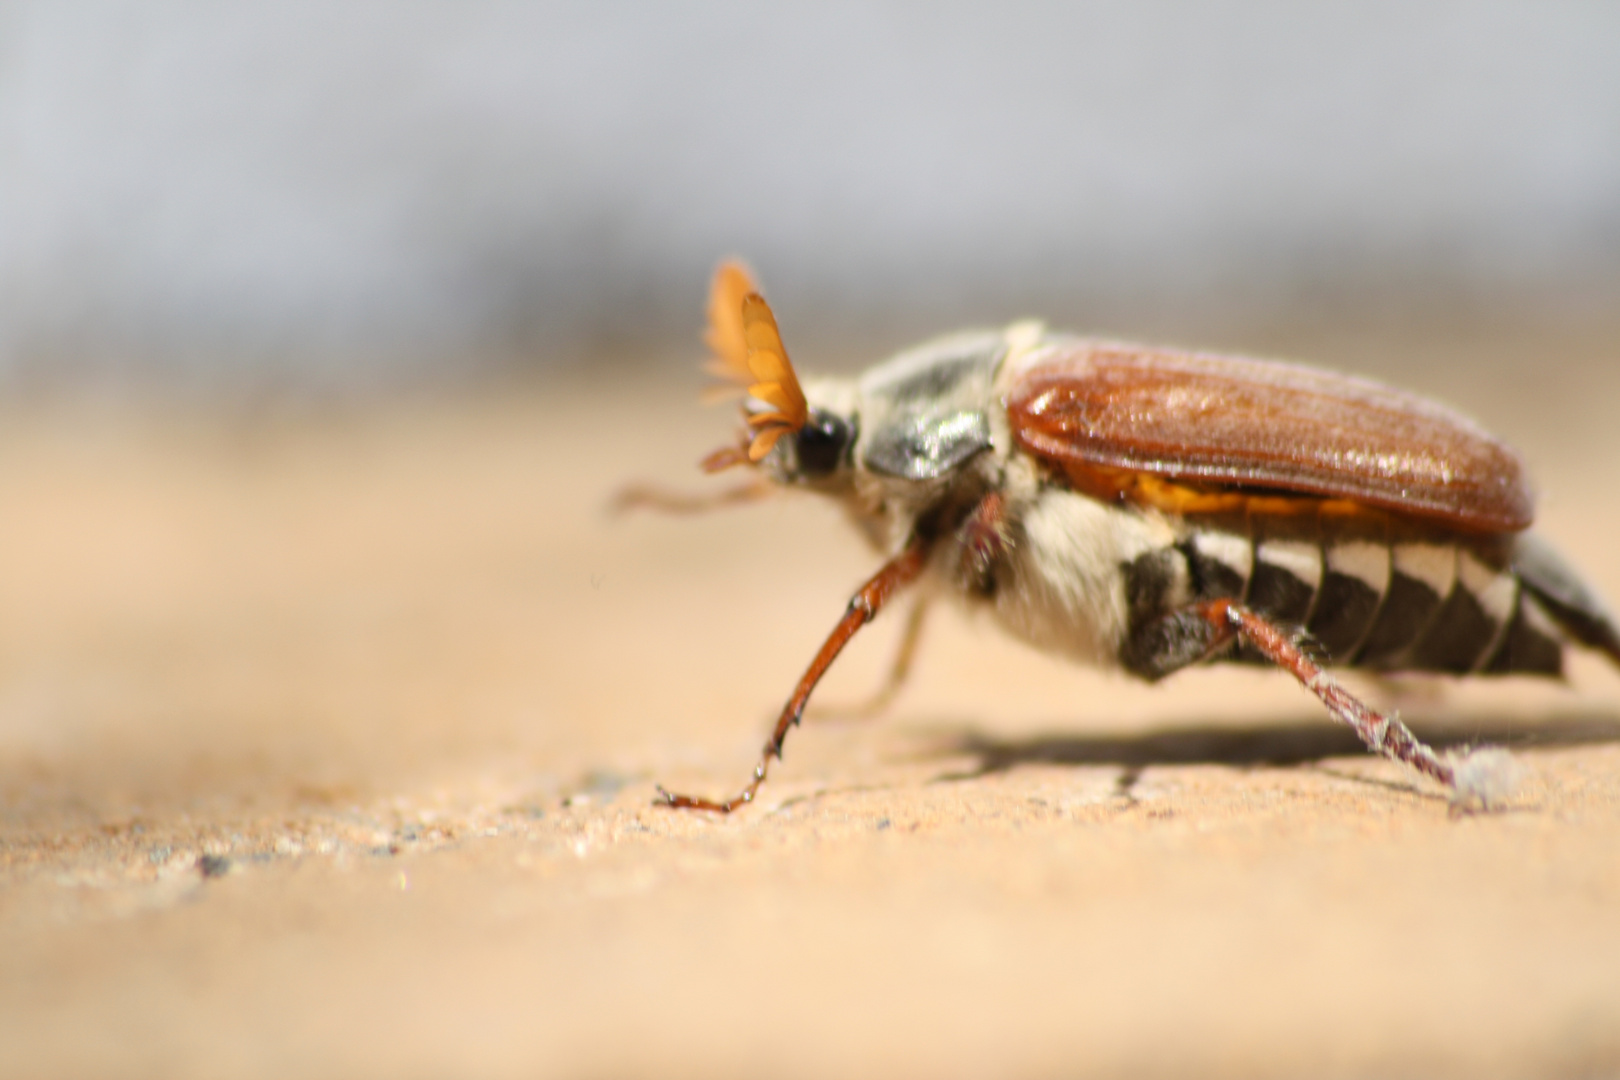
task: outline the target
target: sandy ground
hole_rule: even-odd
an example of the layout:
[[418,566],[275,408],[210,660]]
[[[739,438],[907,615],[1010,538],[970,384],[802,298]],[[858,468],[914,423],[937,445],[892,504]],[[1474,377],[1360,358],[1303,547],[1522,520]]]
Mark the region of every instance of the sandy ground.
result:
[[[630,385],[568,385],[341,406],[226,410],[61,401],[7,407],[0,439],[0,1076],[503,1076],[1612,1075],[1620,1073],[1620,673],[1581,657],[1568,684],[1388,687],[1421,734],[1448,745],[1483,739],[1514,744],[1534,778],[1504,813],[1459,817],[1434,789],[1366,755],[1281,674],[1198,671],[1151,689],[1040,658],[952,611],[931,621],[913,682],[882,721],[859,724],[812,716],[756,807],[726,820],[654,808],[653,782],[724,794],[744,780],[773,711],[874,560],[826,507],[795,499],[693,519],[603,514],[614,486],[635,475],[702,489],[689,463],[726,436],[729,418],[691,405],[690,384],[633,378]],[[1620,597],[1616,346],[1611,336],[1529,364],[1511,342],[1429,343],[1409,382],[1450,395],[1525,448],[1542,480],[1544,527],[1610,596]],[[856,701],[880,681],[901,620],[889,615],[859,639],[823,686],[822,704]],[[1358,363],[1364,347],[1341,341],[1326,358]]]

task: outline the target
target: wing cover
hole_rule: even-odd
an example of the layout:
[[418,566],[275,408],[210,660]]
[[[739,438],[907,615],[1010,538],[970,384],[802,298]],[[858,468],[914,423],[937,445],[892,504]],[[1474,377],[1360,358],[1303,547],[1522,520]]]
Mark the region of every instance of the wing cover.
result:
[[[1506,533],[1524,530],[1532,521],[1532,501],[1517,454],[1467,419],[1432,402],[1372,382],[1300,366],[1233,357],[1160,351],[1129,345],[1075,341],[1056,344],[1033,355],[1014,374],[1006,400],[1012,434],[1019,447],[1057,467],[1082,489],[1108,488],[1108,477],[1149,475],[1207,490],[1257,489],[1348,500],[1473,532]],[[1111,490],[1123,493],[1140,488],[1116,483]]]

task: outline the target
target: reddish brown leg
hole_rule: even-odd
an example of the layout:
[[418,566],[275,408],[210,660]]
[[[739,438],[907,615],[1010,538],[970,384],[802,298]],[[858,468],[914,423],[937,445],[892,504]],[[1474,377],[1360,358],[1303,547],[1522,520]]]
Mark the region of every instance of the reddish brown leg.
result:
[[1004,556],[1009,545],[1005,498],[999,491],[992,491],[982,498],[960,528],[959,535],[963,557],[962,570],[969,579],[980,582],[982,587],[988,587],[991,582],[990,574],[993,564]]
[[1215,627],[1220,637],[1216,644],[1240,633],[1268,659],[1291,673],[1320,699],[1335,717],[1348,724],[1372,751],[1401,762],[1453,789],[1457,787],[1454,767],[1417,739],[1397,717],[1380,715],[1348,692],[1306,655],[1290,636],[1251,610],[1224,598],[1198,605],[1197,611]]
[[609,505],[609,512],[616,514],[642,509],[678,515],[697,514],[727,506],[756,501],[771,494],[773,487],[767,479],[758,478],[718,492],[700,494],[688,494],[648,484],[630,483],[617,491]]
[[905,684],[912,668],[929,606],[929,601],[925,593],[911,605],[901,639],[885,681],[873,695],[864,701],[840,706],[820,705],[811,718],[815,722],[825,718],[840,720],[866,720],[878,715],[888,708]]
[[[992,569],[995,562],[1004,556],[1009,545],[1005,498],[999,491],[992,491],[983,496],[959,528],[958,539],[962,557],[961,569],[965,577],[986,592],[993,587]],[[928,596],[922,596],[913,604],[897,652],[886,681],[873,697],[857,705],[822,710],[823,715],[864,719],[879,713],[891,704],[906,680],[914,660],[928,606]]]
[[704,810],[726,813],[751,802],[767,775],[771,757],[781,758],[783,743],[789,729],[799,722],[810,694],[836,657],[861,627],[873,619],[896,590],[915,579],[924,568],[929,544],[915,537],[905,550],[889,562],[860,589],[851,600],[845,614],[829,636],[803,676],[785,706],[763,751],[750,783],[732,798],[721,801],[670,793],[659,786],[658,791],[662,804],[673,808]]

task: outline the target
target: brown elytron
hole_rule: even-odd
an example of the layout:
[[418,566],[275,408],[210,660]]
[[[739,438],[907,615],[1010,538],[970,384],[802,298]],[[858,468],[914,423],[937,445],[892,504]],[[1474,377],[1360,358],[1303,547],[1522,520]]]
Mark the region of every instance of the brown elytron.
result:
[[1060,468],[1078,490],[1156,504],[1162,497],[1178,503],[1162,508],[1199,513],[1169,481],[1205,489],[1264,489],[1352,501],[1479,534],[1523,531],[1532,521],[1532,502],[1517,455],[1469,421],[1427,400],[1358,379],[1291,365],[1249,359],[1077,342],[1072,348],[1058,348],[1024,373],[1007,401],[1011,430],[1018,447]]

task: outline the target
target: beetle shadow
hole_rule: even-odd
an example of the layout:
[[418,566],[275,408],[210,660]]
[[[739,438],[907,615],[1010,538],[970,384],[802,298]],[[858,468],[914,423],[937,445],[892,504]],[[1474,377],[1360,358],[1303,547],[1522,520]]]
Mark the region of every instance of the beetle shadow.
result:
[[[1113,766],[1123,770],[1115,786],[1127,797],[1142,772],[1149,767],[1210,764],[1240,768],[1315,766],[1331,758],[1363,756],[1367,749],[1350,729],[1325,717],[1291,723],[1260,726],[1183,726],[1126,734],[1045,733],[1011,738],[988,734],[970,725],[934,729],[944,736],[926,755],[930,757],[969,757],[975,759],[970,767],[937,776],[934,783],[960,782],[1000,774],[1025,765]],[[1482,716],[1442,724],[1408,721],[1416,737],[1440,751],[1490,744],[1516,750],[1620,743],[1620,711],[1583,710],[1532,720],[1522,715]]]

